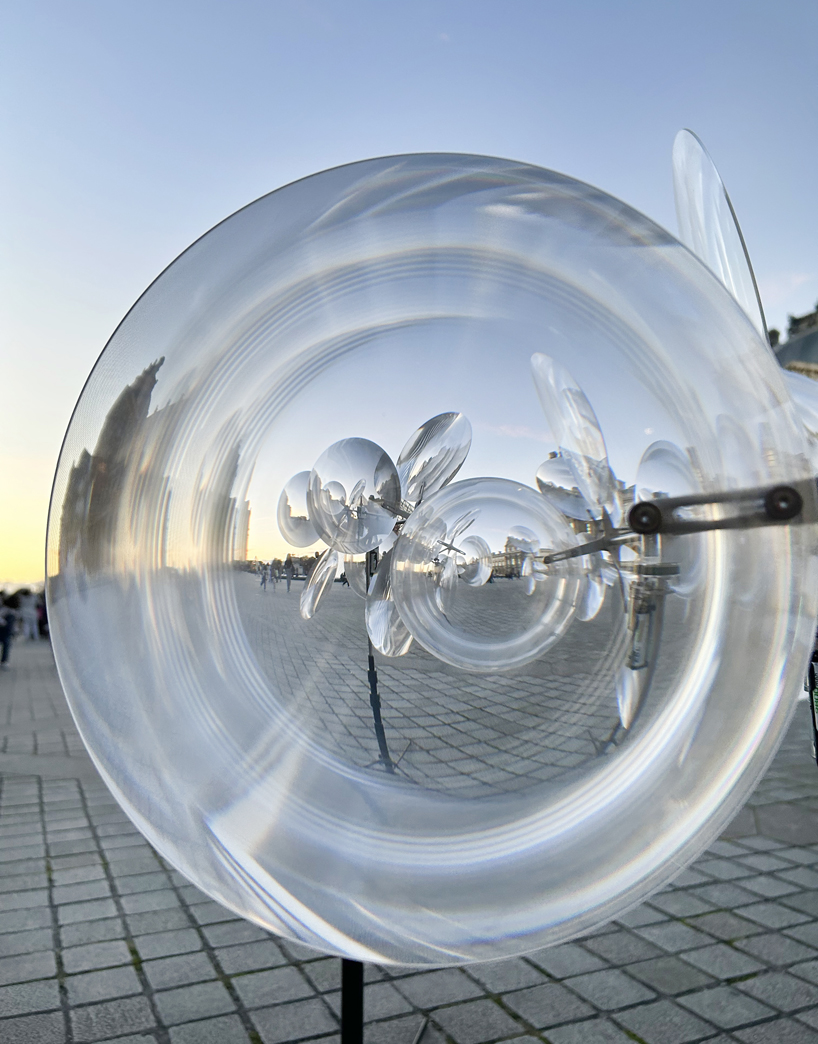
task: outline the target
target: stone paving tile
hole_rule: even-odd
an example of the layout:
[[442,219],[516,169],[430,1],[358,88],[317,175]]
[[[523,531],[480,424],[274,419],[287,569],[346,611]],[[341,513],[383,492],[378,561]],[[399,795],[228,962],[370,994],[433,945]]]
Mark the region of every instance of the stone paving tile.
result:
[[234,1011],[236,1006],[223,983],[214,981],[180,987],[159,992],[154,997],[157,1010],[164,1024],[168,1026],[201,1019]]
[[[633,1038],[622,1030],[606,1019],[593,1019],[582,1022],[549,1029],[548,1034],[548,1040],[553,1044],[632,1044]],[[521,1043],[519,1037],[515,1044]]]
[[248,1044],[250,1038],[246,1029],[237,1015],[227,1015],[209,1019],[205,1021],[194,1022],[172,1027],[169,1034],[171,1044]]
[[[697,862],[652,899],[582,939],[511,961],[424,972],[366,966],[366,1044],[412,1044],[426,1009],[433,1019],[422,1044],[464,1044],[503,1039],[522,1044],[623,1044],[636,1038],[649,1044],[743,1041],[747,1044],[800,1044],[818,1036],[818,772],[810,761],[807,729],[795,726],[751,804]],[[52,749],[44,740],[41,755],[26,755],[43,774],[0,777],[0,1038],[1,1044],[116,1041],[120,1044],[285,1044],[303,1039],[339,1044],[340,962],[299,944],[278,940],[219,906],[161,861],[133,829],[98,780],[80,746],[69,747],[78,766],[76,778],[50,778]],[[54,707],[63,707],[54,676],[50,681]],[[0,686],[0,724],[6,697]],[[48,650],[31,650],[32,661]]]
[[708,985],[713,984],[714,980],[710,976],[691,966],[676,956],[666,956],[629,965],[625,969],[629,975],[637,979],[659,993],[673,995],[682,993]]
[[818,1040],[818,1034],[801,1023],[788,1019],[780,1019],[772,1022],[736,1031],[734,1038],[746,1044],[816,1044]]
[[712,1034],[712,1027],[706,1022],[668,1000],[660,1000],[653,1003],[637,1007],[618,1014],[615,1019],[626,1029],[635,1034],[646,1044],[684,1044]]
[[508,1007],[521,1016],[535,1028],[540,1029],[591,1016],[596,1013],[592,1007],[563,986],[555,983],[542,985],[516,992],[507,996],[504,1001]]
[[678,1003],[702,1018],[706,1019],[722,1029],[731,1029],[767,1018],[776,1013],[770,1007],[740,993],[734,988],[727,986],[719,986],[713,988],[681,997]]
[[599,1010],[610,1011],[654,999],[656,995],[643,984],[631,978],[622,971],[615,969],[609,969],[565,980],[565,984]]
[[310,1037],[337,1032],[339,1023],[336,1018],[320,999],[311,999],[254,1011],[251,1016],[253,1023],[265,1044],[287,1044]]
[[434,1021],[451,1037],[459,1044],[479,1044],[518,1034],[523,1027],[491,1000],[485,998],[466,1003],[440,1009],[435,1012]]

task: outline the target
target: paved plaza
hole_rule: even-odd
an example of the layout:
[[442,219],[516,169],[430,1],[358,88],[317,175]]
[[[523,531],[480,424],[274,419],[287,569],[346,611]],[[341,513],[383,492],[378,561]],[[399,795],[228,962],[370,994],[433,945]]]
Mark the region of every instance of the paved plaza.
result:
[[[0,1039],[5,1044],[118,1041],[122,1044],[237,1044],[339,1039],[340,961],[278,940],[213,903],[161,860],[130,824],[98,778],[67,713],[48,644],[16,643],[11,670],[0,675]],[[810,758],[807,705],[802,702],[786,742],[749,803],[718,842],[668,888],[623,918],[578,941],[503,963],[417,973],[369,967],[366,997],[367,1044],[411,1044],[425,1015],[431,1016],[423,1044],[549,1041],[553,1044],[682,1044],[703,1041],[785,1044],[818,1041],[818,770]],[[368,758],[378,749],[362,730],[358,736]],[[425,759],[415,757],[411,771],[421,771]],[[594,697],[588,713],[604,713]]]

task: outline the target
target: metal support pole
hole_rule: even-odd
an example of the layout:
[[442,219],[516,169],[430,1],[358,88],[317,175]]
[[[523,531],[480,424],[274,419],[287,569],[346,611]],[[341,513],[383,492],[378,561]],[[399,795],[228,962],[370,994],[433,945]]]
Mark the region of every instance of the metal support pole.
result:
[[341,1044],[363,1044],[364,1006],[364,967],[361,962],[343,958],[341,974]]

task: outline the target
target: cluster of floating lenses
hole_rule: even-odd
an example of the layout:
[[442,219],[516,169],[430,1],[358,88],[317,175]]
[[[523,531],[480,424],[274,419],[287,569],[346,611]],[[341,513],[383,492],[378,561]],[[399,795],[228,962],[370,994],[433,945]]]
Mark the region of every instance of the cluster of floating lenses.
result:
[[[531,356],[531,376],[544,411],[546,429],[555,448],[536,472],[536,488],[496,476],[453,481],[467,459],[472,439],[472,427],[463,413],[443,413],[425,422],[409,438],[394,463],[385,448],[364,438],[343,438],[322,453],[311,471],[298,472],[284,485],[277,508],[281,534],[296,548],[321,540],[328,546],[313,568],[299,601],[302,618],[311,619],[342,568],[352,590],[366,600],[365,619],[371,646],[387,657],[403,656],[415,641],[431,654],[455,667],[484,672],[505,670],[536,660],[564,634],[572,620],[591,621],[601,612],[607,589],[618,582],[631,605],[646,600],[651,613],[667,586],[623,576],[618,554],[611,550],[550,561],[551,557],[596,537],[621,532],[624,488],[609,466],[604,436],[588,398],[566,368],[542,352]],[[696,487],[687,458],[672,446],[658,442],[647,449],[638,472],[640,498]],[[648,666],[649,650],[631,659],[618,686],[621,723],[627,728],[633,719],[647,672],[635,683],[633,673]],[[490,588],[495,567],[502,562],[504,576],[519,580],[510,603],[506,596],[501,609]]]

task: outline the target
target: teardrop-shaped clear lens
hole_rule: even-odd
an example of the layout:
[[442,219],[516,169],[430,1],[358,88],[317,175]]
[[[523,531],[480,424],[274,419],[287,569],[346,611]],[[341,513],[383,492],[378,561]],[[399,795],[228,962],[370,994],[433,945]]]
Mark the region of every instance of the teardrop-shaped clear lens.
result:
[[636,500],[650,500],[665,497],[675,497],[691,494],[697,491],[697,484],[689,458],[677,445],[664,440],[653,442],[644,452],[637,468],[635,487]]
[[733,296],[748,316],[766,343],[767,332],[763,309],[748,251],[733,207],[723,182],[712,160],[700,139],[691,131],[683,129],[676,136],[673,148],[673,174],[676,209],[681,241],[707,265]]
[[[660,440],[651,444],[644,452],[637,468],[635,487],[636,500],[650,500],[666,497],[676,497],[699,492],[700,487],[690,458],[681,448],[665,440]],[[663,537],[661,541],[661,558],[664,565],[675,565],[679,572],[670,578],[670,587],[677,595],[690,596],[696,589],[702,580],[702,561],[701,537],[693,534],[683,536]],[[729,446],[729,433],[725,433],[724,446]]]
[[333,549],[329,548],[319,558],[308,578],[300,598],[300,616],[306,620],[311,619],[317,610],[321,601],[330,589],[336,577],[339,558],[338,553]]
[[397,461],[397,467],[404,499],[412,503],[437,491],[453,479],[466,459],[471,445],[472,431],[469,420],[461,413],[449,412],[433,417],[418,428],[403,447]]
[[783,376],[789,392],[801,421],[806,431],[811,463],[813,468],[818,472],[818,381],[804,375],[787,370],[783,370]]
[[459,580],[473,586],[481,586],[489,581],[492,572],[491,557],[491,550],[487,542],[479,536],[468,536],[459,542],[459,552],[457,562],[457,571]]
[[563,365],[544,353],[536,353],[531,356],[531,369],[534,382],[554,444],[558,447],[560,457],[573,473],[576,487],[589,506],[594,518],[601,518],[603,508],[616,526],[621,518],[621,507],[615,480],[608,463],[606,446],[597,417],[585,394],[571,374]]
[[391,579],[392,552],[388,551],[382,556],[377,569],[371,580],[366,598],[365,617],[368,636],[375,650],[388,657],[398,657],[404,655],[411,646],[413,638],[401,618],[393,597]]
[[597,617],[604,604],[607,586],[601,574],[598,569],[592,569],[583,579],[576,610],[576,618],[583,622],[589,622]]
[[[402,618],[417,641],[433,654],[451,665],[474,671],[497,671],[531,662],[561,637],[572,619],[582,568],[572,559],[546,568],[540,561],[546,552],[575,546],[576,537],[567,520],[540,493],[522,484],[501,478],[479,478],[452,483],[423,501],[406,522],[393,550],[392,581],[394,596]],[[463,547],[448,535],[459,531],[488,545],[494,581],[477,586],[463,582],[449,563]],[[521,576],[525,561],[531,560],[531,577]],[[533,576],[538,564],[543,575]]]
[[280,532],[288,543],[296,547],[306,547],[316,542],[320,538],[309,517],[307,499],[310,471],[302,471],[293,476],[285,485],[279,498],[277,510],[277,519]]
[[618,710],[621,724],[624,729],[629,729],[639,709],[648,678],[648,670],[634,670],[627,667],[622,667],[617,674],[616,683],[616,693]]
[[347,554],[361,553],[375,549],[395,525],[395,506],[400,502],[400,484],[394,463],[380,446],[366,439],[348,438],[335,443],[324,452],[316,463],[309,477],[308,504],[310,517],[322,539],[333,548]]
[[587,521],[593,514],[585,498],[578,488],[578,479],[569,461],[559,453],[555,453],[541,464],[536,473],[537,487],[565,516],[581,521]]
[[356,560],[353,556],[347,555],[344,560],[344,571],[351,590],[361,598],[366,598],[367,592],[366,561],[362,560]]

